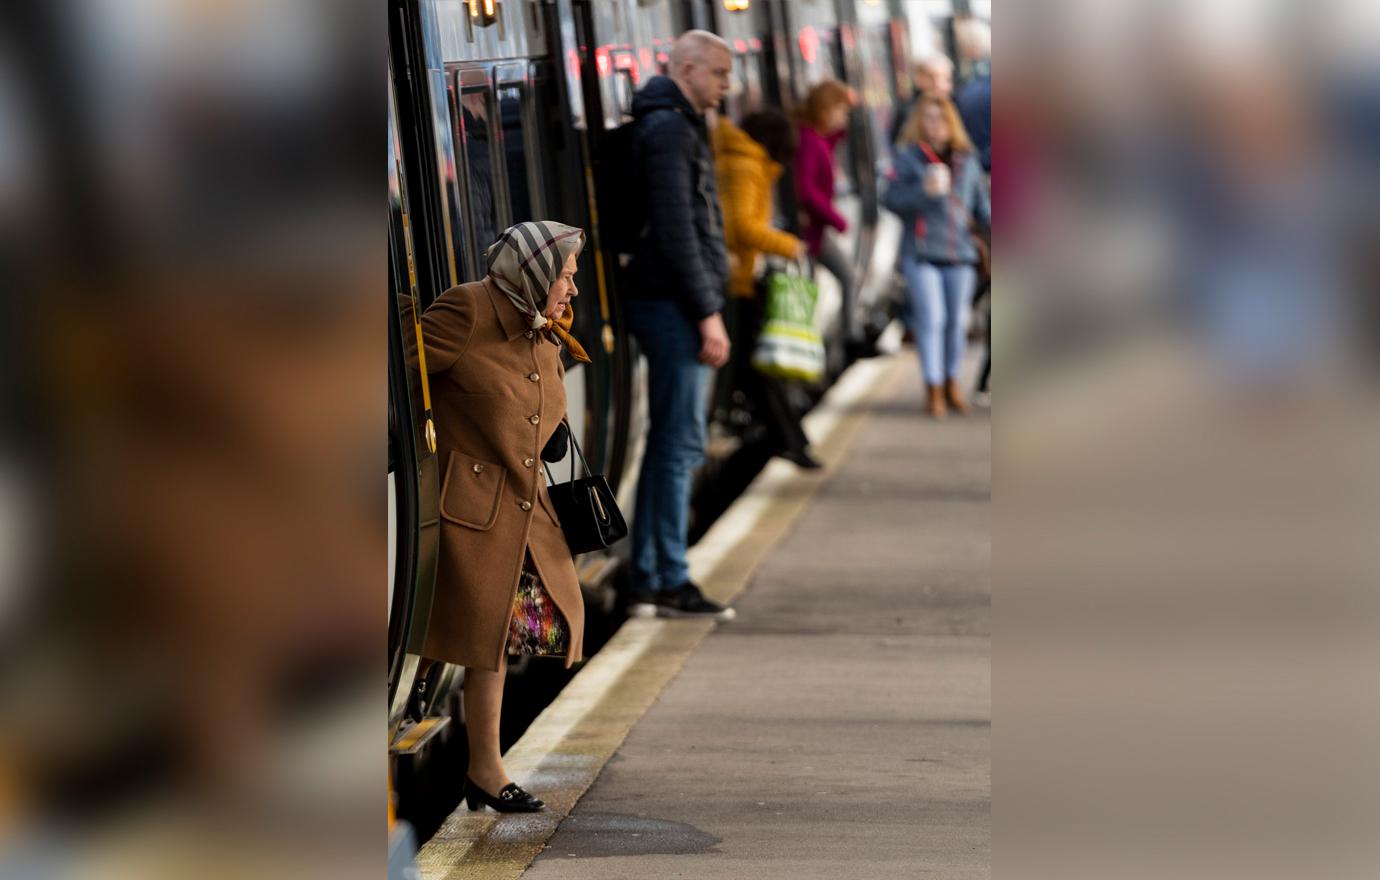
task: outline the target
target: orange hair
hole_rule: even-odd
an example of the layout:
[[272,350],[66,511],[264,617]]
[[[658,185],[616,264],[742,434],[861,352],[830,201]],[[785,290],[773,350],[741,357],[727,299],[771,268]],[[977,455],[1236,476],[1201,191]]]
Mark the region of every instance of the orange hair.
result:
[[848,86],[834,79],[826,79],[813,86],[800,106],[798,113],[798,123],[808,126],[817,130],[821,129],[828,113],[839,104],[852,104],[852,93]]
[[[937,151],[947,148],[958,153],[973,152],[973,146],[955,106],[949,98],[926,94],[920,97],[898,136],[898,143],[904,145],[923,142]],[[944,114],[950,129],[949,144],[931,144],[924,138],[922,119],[924,109],[929,106],[939,107]]]

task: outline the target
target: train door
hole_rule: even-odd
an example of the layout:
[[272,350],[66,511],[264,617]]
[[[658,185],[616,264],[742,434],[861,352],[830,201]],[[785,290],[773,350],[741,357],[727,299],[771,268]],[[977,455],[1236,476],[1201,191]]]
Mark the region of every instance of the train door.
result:
[[389,289],[388,326],[388,526],[389,534],[388,615],[388,670],[390,735],[401,722],[406,700],[417,665],[417,655],[429,620],[438,540],[436,441],[420,338],[417,257],[405,175],[397,109],[391,87],[388,104]]
[[717,10],[716,32],[728,42],[733,52],[733,86],[727,99],[725,108],[730,118],[739,121],[748,113],[764,105],[780,106],[780,85],[774,70],[771,56],[769,11],[766,2],[760,2],[747,7],[728,10],[721,7]]
[[[603,155],[608,133],[631,120],[633,94],[653,76],[666,72],[671,45],[682,28],[685,9],[671,0],[613,0],[609,2],[573,1],[575,45],[578,49],[579,71],[589,124],[585,134],[584,174],[593,194],[594,163]],[[619,297],[621,255],[601,245],[598,259],[598,292],[611,318],[602,338],[614,372],[609,390],[613,415],[606,471],[625,510],[634,507],[637,476],[644,448],[647,419],[646,365],[622,324]],[[599,243],[597,221],[594,225],[595,243]],[[591,214],[597,217],[597,207],[591,204]]]

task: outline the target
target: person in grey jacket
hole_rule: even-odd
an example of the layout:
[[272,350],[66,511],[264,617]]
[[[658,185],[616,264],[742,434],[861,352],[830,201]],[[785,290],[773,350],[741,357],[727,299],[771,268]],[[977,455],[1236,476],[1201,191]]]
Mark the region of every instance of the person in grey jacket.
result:
[[649,430],[638,486],[632,532],[632,613],[636,615],[704,615],[727,619],[733,611],[707,598],[690,580],[686,556],[691,483],[707,444],[707,391],[711,370],[727,363],[730,345],[722,316],[728,265],[714,166],[704,112],[719,105],[728,89],[733,57],[727,43],[709,32],[693,30],[679,36],[672,48],[668,76],[655,76],[634,97],[633,164],[646,222],[628,269],[624,316],[648,363]]
[[976,285],[979,254],[971,236],[974,220],[979,228],[990,228],[991,208],[980,165],[954,105],[948,98],[922,96],[902,132],[882,203],[901,218],[904,225],[900,262],[906,280],[921,362],[928,393],[927,411],[941,419],[949,408],[964,414],[969,410],[957,380],[964,353],[969,309]]

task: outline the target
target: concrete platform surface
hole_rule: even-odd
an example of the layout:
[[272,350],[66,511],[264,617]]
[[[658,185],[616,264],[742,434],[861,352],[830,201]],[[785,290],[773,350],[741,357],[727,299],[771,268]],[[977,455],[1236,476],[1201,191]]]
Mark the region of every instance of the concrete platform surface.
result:
[[684,667],[636,725],[524,876],[534,880],[614,880],[640,878],[970,878],[990,876],[990,424],[985,412],[937,423],[921,416],[919,369],[909,369],[890,391],[868,402],[869,416],[842,465],[819,487],[807,512],[757,570],[750,588],[737,600],[738,620],[711,629]]

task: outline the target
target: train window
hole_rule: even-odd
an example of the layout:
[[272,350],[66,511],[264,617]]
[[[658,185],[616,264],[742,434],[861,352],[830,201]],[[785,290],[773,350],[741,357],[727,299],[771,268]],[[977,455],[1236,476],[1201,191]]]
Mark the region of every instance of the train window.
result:
[[472,245],[467,256],[467,277],[477,279],[484,274],[483,251],[497,239],[504,218],[500,214],[500,201],[492,145],[492,129],[496,115],[490,88],[485,85],[461,85],[453,110],[461,148],[457,152],[463,163],[465,187],[469,212]]
[[497,91],[502,152],[505,166],[510,218],[509,223],[540,219],[539,214],[544,213],[541,196],[542,191],[538,165],[535,161],[529,162],[529,156],[536,158],[542,152],[534,136],[534,127],[529,121],[530,116],[529,95],[523,83],[503,83]]
[[[562,193],[571,184],[562,173],[558,155],[572,148],[564,126],[553,111],[561,107],[556,68],[548,62],[539,61],[531,64],[524,87],[526,100],[527,150],[525,157],[529,171],[529,186],[532,193],[533,211],[541,215],[538,219],[554,219],[570,223],[565,215],[560,214],[561,208],[579,199]],[[582,185],[578,191],[583,195]]]
[[633,72],[626,68],[620,68],[615,71],[613,79],[616,106],[621,117],[620,123],[632,119],[632,103],[636,88]]
[[390,265],[394,267],[395,274],[406,278],[409,282],[404,285],[395,277],[393,295],[415,296],[415,261],[405,192],[398,125],[392,90],[388,94],[388,173]]
[[730,88],[725,98],[725,107],[729,118],[739,121],[754,107],[748,96],[747,75],[745,71],[746,66],[744,56],[740,54],[735,54],[732,59],[732,66]]
[[890,76],[889,32],[884,26],[862,30],[859,45],[864,61],[863,67],[862,104],[872,132],[872,138],[880,157],[890,155],[889,136],[892,112],[898,105],[891,90],[895,80]]
[[759,51],[744,51],[733,56],[732,82],[730,92],[726,99],[727,110],[730,117],[739,120],[749,113],[760,108],[763,102],[764,61]]

